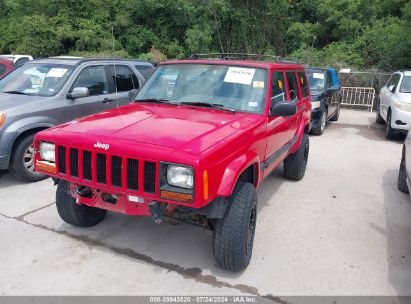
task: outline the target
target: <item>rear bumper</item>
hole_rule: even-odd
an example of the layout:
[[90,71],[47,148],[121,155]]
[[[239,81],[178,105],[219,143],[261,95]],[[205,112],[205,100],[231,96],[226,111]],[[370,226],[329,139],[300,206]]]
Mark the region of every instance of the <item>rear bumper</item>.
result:
[[394,108],[393,107],[392,112],[391,127],[395,129],[400,130],[406,132],[410,129],[411,125],[411,113]]

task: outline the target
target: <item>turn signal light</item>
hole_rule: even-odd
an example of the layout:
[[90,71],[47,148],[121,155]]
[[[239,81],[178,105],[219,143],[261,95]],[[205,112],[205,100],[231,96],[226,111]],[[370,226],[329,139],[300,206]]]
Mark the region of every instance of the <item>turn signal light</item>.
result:
[[56,174],[56,165],[53,163],[46,161],[37,161],[36,164],[36,170],[39,170],[53,174]]
[[207,200],[209,196],[208,189],[208,173],[206,169],[203,174],[203,194],[204,200]]
[[160,192],[160,196],[165,199],[168,199],[178,201],[187,202],[191,202],[193,198],[192,194],[187,194],[179,193],[168,191],[163,190],[161,191]]
[[0,128],[1,128],[5,121],[6,117],[6,113],[4,112],[0,112]]

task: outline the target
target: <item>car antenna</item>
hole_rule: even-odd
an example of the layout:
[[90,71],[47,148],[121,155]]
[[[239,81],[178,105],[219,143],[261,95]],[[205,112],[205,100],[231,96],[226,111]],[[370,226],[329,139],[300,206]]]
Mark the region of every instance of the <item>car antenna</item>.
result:
[[[116,104],[117,110],[119,107],[118,97],[117,80],[116,63],[114,59],[113,64],[114,72],[114,76],[115,94]],[[114,30],[114,26],[112,26],[112,54],[113,60],[115,57],[115,45]]]

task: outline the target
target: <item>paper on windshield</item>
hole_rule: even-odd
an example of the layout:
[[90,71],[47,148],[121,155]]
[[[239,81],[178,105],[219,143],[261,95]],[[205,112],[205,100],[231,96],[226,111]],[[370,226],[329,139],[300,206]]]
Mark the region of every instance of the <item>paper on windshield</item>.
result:
[[50,69],[48,73],[47,72],[46,77],[56,77],[61,78],[66,73],[68,69],[62,68],[54,68]]
[[320,73],[313,73],[313,78],[320,79],[324,79],[324,74]]
[[225,77],[224,82],[233,83],[243,84],[250,85],[254,76],[255,72],[255,69],[244,68],[236,67],[229,67]]

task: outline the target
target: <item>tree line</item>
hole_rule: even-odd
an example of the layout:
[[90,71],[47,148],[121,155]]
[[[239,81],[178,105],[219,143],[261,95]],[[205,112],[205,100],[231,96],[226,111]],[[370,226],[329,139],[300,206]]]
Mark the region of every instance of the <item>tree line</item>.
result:
[[318,66],[350,67],[356,69],[376,69],[388,71],[403,68],[411,68],[411,1],[397,0],[186,0],[0,0],[0,53],[22,53],[40,57],[60,55],[125,57],[160,61],[169,58],[185,58],[194,53],[217,52],[238,52],[242,53],[275,54]]

